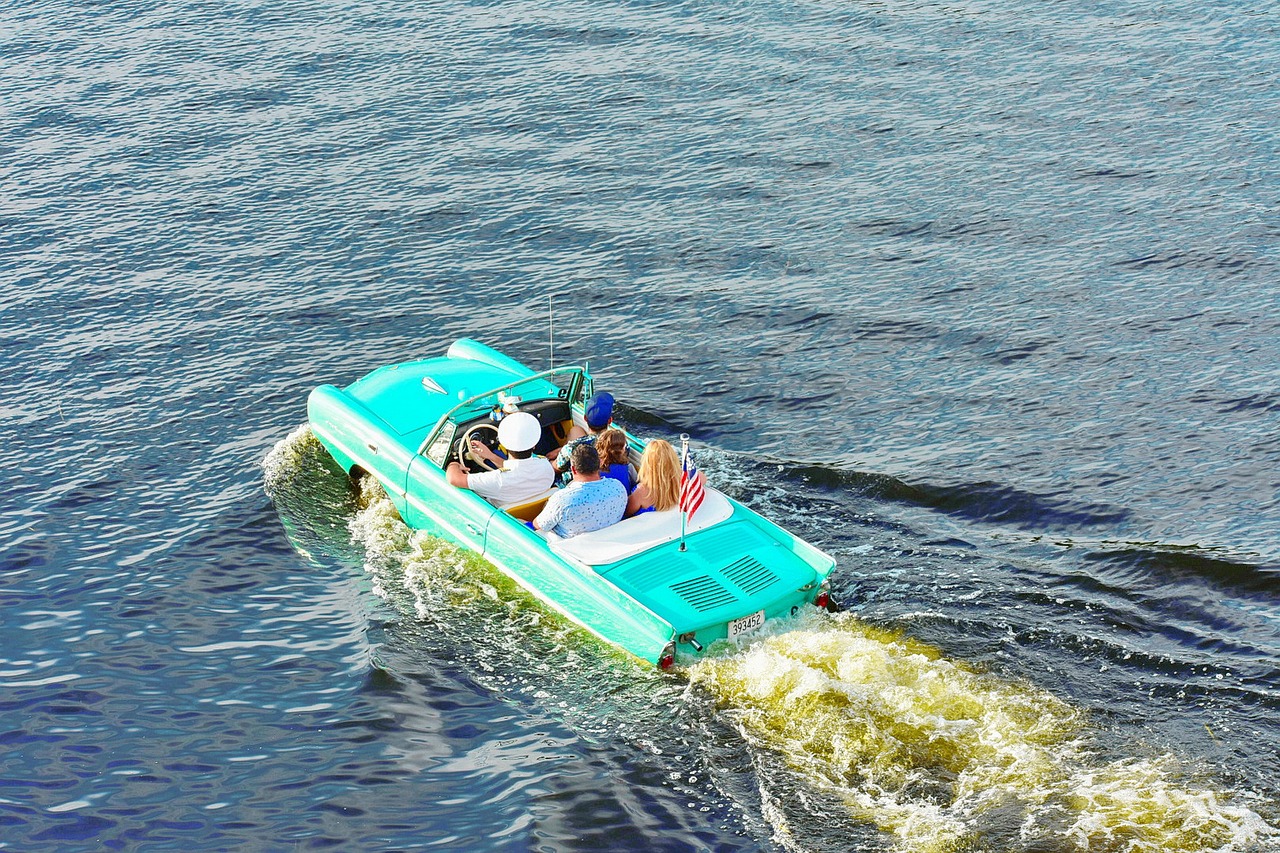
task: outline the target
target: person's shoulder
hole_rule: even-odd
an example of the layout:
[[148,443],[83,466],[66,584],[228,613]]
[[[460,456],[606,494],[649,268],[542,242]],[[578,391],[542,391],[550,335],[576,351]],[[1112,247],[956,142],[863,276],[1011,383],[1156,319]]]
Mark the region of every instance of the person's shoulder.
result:
[[570,497],[569,491],[564,488],[559,488],[554,490],[545,503],[544,508],[541,514],[545,514],[548,510],[557,509],[561,507]]
[[532,456],[524,460],[517,460],[520,467],[524,467],[532,469],[544,468],[553,469],[551,461],[542,456]]

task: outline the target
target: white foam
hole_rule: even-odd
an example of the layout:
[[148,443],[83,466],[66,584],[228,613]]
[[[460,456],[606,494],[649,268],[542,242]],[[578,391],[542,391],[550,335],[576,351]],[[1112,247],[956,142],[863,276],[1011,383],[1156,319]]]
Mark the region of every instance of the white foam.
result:
[[1276,830],[1226,792],[1187,782],[1168,756],[1105,762],[1088,749],[1083,714],[1043,690],[997,678],[943,658],[934,648],[865,625],[845,614],[755,640],[737,653],[705,660],[691,669],[691,684],[709,688],[750,745],[781,756],[800,778],[844,801],[854,819],[868,821],[896,837],[903,851],[946,851],[1011,844],[1149,853],[1160,851],[1245,850],[1280,839]]

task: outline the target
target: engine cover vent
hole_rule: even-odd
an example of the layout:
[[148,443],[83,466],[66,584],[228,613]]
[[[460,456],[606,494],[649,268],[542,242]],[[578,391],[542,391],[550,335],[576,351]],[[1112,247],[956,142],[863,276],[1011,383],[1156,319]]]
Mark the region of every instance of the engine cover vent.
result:
[[712,577],[704,575],[671,585],[671,589],[692,607],[700,612],[707,612],[737,600],[735,596]]
[[776,583],[779,579],[774,573],[752,556],[745,556],[722,570],[724,575],[733,583],[749,596],[753,596]]

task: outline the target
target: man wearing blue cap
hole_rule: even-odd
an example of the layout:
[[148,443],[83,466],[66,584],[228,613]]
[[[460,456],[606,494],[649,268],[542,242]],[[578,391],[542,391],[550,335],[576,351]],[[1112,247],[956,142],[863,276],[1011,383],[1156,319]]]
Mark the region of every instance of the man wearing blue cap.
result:
[[612,424],[612,414],[615,401],[613,396],[607,392],[598,392],[589,399],[585,411],[585,420],[588,430],[584,431],[575,425],[569,432],[569,439],[565,446],[548,454],[557,471],[563,474],[570,470],[570,458],[574,448],[582,444],[594,445],[597,436]]

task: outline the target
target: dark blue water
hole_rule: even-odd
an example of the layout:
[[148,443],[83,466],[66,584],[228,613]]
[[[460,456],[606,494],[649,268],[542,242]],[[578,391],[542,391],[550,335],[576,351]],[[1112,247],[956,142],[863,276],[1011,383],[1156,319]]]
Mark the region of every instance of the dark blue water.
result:
[[[1280,330],[1274,284],[1280,274],[1280,21],[1270,6],[1215,3],[640,3],[55,3],[4,3],[0,21],[0,441],[5,453],[0,510],[0,849],[902,850],[1038,850],[1277,849],[1280,788]],[[838,619],[796,626],[787,666],[750,649],[724,652],[731,680],[662,678],[554,618],[477,560],[409,534],[378,495],[356,495],[302,427],[311,387],[351,381],[383,363],[439,354],[454,337],[475,336],[539,368],[548,362],[548,300],[554,300],[556,362],[588,360],[634,432],[657,437],[690,432],[713,483],[836,555],[835,589],[859,623],[925,644],[940,663],[910,656],[916,710],[939,696],[1005,698],[1009,684],[1073,727],[1047,748],[1048,776],[996,779],[997,757],[956,768],[952,735],[974,723],[934,715],[913,729],[909,779],[882,796],[875,757],[775,739],[761,720],[818,712],[797,691],[773,690],[830,640],[845,650],[819,741],[848,721],[883,727],[902,717],[864,710],[906,683],[847,671],[868,652]],[[1147,837],[1130,807],[1146,791],[1167,795]]]

